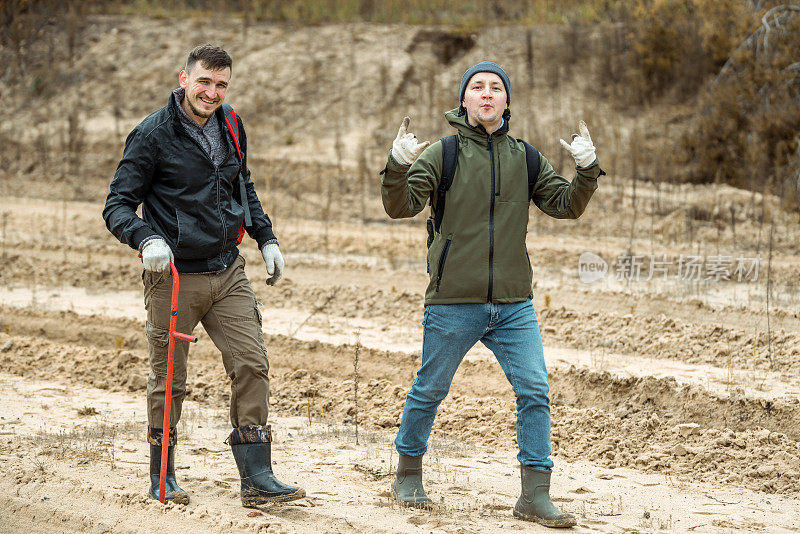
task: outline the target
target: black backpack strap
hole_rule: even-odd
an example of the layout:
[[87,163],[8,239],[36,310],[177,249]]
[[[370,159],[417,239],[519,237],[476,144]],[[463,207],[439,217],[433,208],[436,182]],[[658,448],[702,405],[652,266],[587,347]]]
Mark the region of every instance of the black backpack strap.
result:
[[452,184],[457,163],[459,149],[458,142],[458,136],[455,134],[441,138],[443,159],[442,166],[442,175],[437,189],[435,205],[432,198],[431,203],[434,210],[434,229],[439,232],[444,213],[446,194]]
[[235,145],[238,152],[238,124],[235,120],[235,113],[231,105],[224,103],[221,106],[225,120],[228,130],[231,134],[234,140]]
[[521,140],[525,147],[528,178],[528,186],[529,200],[531,199],[540,170],[540,156],[538,150],[527,142]]
[[238,156],[240,168],[239,177],[239,184],[240,200],[244,209],[245,221],[244,223],[246,227],[252,226],[252,221],[248,202],[243,174],[243,170],[244,163],[239,141],[238,121],[235,113],[233,109],[229,104],[223,103],[222,108],[226,125],[231,136]]

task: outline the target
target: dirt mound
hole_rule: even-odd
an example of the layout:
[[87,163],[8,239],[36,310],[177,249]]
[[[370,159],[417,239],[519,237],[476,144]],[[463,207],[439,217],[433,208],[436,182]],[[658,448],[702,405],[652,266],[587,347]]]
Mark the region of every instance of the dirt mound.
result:
[[657,316],[646,314],[620,314],[600,312],[581,314],[562,306],[557,308],[541,310],[540,314],[543,325],[542,334],[544,342],[602,352],[613,352],[643,355],[654,358],[674,359],[692,363],[707,363],[722,367],[734,366],[743,369],[768,369],[772,365],[774,370],[800,372],[800,335],[782,330],[771,331],[769,339],[765,331],[748,332],[744,330],[713,323],[693,323],[677,320],[664,314]]

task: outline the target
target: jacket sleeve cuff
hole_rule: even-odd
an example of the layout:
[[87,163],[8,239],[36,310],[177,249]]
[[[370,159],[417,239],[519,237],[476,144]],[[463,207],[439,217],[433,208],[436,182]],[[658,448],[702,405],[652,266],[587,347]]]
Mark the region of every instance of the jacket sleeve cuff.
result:
[[133,242],[140,253],[144,245],[148,241],[154,238],[163,238],[159,235],[154,233],[149,227],[143,226],[135,231],[133,235]]
[[607,174],[600,168],[597,158],[591,164],[585,167],[576,166],[577,172],[580,176],[596,180],[599,176]]
[[265,227],[254,236],[253,236],[257,243],[259,250],[263,249],[264,246],[271,243],[278,244],[278,240],[274,234],[271,227]]
[[392,172],[404,174],[407,172],[411,165],[406,165],[396,160],[393,156],[390,152],[386,166],[381,174],[388,172]]

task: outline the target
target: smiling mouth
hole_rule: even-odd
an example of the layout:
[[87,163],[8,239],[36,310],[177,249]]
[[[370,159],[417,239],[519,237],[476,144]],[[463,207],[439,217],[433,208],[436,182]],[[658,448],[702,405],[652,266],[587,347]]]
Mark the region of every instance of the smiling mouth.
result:
[[216,101],[212,101],[205,99],[201,97],[198,97],[198,100],[208,105],[213,105],[217,102]]

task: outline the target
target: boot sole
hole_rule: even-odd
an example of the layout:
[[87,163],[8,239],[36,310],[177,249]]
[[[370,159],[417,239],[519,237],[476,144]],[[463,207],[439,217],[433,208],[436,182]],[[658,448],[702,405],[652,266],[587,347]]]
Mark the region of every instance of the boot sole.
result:
[[395,501],[402,506],[409,508],[426,509],[430,509],[434,507],[432,501],[405,501],[395,498]]
[[304,489],[299,489],[295,492],[290,494],[277,495],[272,497],[261,496],[255,497],[242,497],[242,503],[244,507],[255,507],[266,504],[284,502],[296,500],[306,497],[306,493]]
[[429,509],[433,507],[433,503],[430,499],[417,501],[406,501],[399,498],[392,487],[392,496],[395,502],[405,507],[423,509]]
[[[188,494],[184,494],[172,497],[165,495],[165,504],[168,502],[173,502],[177,504],[188,504],[190,500]],[[158,501],[158,496],[156,493],[155,497],[152,493],[148,493],[149,497],[154,500]]]
[[577,520],[574,518],[569,518],[561,520],[548,520],[535,515],[524,514],[515,509],[513,511],[513,516],[520,519],[537,523],[550,528],[569,528],[577,525]]

